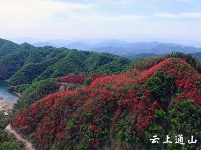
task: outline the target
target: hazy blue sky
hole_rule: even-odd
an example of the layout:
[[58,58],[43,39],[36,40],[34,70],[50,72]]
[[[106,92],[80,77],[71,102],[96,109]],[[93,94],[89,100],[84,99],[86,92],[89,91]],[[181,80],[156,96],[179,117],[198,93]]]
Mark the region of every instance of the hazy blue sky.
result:
[[83,38],[104,38],[121,39],[144,38],[159,38],[184,39],[188,39],[197,41],[201,41],[201,0],[5,0],[0,2],[0,37],[3,38],[32,37],[40,39],[60,39]]

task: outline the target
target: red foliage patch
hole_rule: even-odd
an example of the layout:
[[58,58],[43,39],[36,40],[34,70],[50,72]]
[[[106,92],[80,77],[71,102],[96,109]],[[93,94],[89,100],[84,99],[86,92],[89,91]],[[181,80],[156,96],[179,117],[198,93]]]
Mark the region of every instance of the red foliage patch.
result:
[[96,73],[92,73],[94,74],[70,74],[61,78],[60,77],[57,81],[59,82],[66,83],[83,84],[84,84],[85,79],[90,78],[92,78],[94,81],[96,78],[100,78],[100,75]]
[[[154,99],[153,94],[149,92],[148,88],[145,84],[146,80],[152,77],[153,73],[160,70],[172,74],[175,78],[175,83],[181,95],[180,95],[174,99],[179,100],[182,98],[189,98],[198,105],[200,106],[201,102],[201,98],[200,87],[201,79],[198,72],[194,70],[191,66],[181,59],[169,58],[163,61],[162,61],[155,66],[142,72],[139,72],[135,69],[127,73],[99,78],[99,75],[89,76],[96,80],[92,82],[90,86],[81,90],[60,92],[55,94],[50,95],[33,104],[16,116],[11,125],[17,130],[24,135],[27,135],[34,131],[35,137],[35,141],[38,141],[37,147],[39,148],[53,144],[48,141],[57,141],[57,139],[63,137],[63,141],[65,141],[67,136],[75,136],[73,133],[80,135],[79,138],[83,140],[87,137],[89,141],[85,143],[86,149],[93,149],[94,145],[98,144],[101,139],[99,136],[104,135],[103,131],[106,129],[114,130],[114,135],[116,130],[118,130],[119,126],[126,124],[122,119],[125,119],[125,116],[130,119],[131,134],[137,133],[141,137],[144,133],[144,132],[150,125],[153,121],[153,115],[157,109],[165,108],[167,105],[159,103],[158,97]],[[81,84],[83,84],[85,79],[89,77],[85,75],[70,75],[59,79],[59,82],[71,82]],[[69,143],[72,149],[76,147],[77,139],[72,138],[65,143]],[[185,70],[180,69],[182,64],[185,68]],[[82,135],[84,131],[87,135]],[[91,137],[91,135],[96,135],[98,136]]]

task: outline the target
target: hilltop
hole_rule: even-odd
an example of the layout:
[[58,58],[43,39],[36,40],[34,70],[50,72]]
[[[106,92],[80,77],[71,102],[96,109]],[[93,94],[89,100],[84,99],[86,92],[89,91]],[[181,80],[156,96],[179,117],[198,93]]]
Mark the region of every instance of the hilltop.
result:
[[[99,68],[109,63],[115,63],[119,61],[123,61],[121,65],[127,65],[131,61],[126,58],[114,55],[107,53],[101,53],[85,51],[81,51],[74,49],[61,48],[57,48],[49,46],[41,47],[35,47],[28,43],[24,43],[19,45],[10,41],[4,39],[0,39],[0,65],[1,69],[0,74],[0,80],[6,80],[11,78],[10,83],[11,85],[30,84],[33,80],[38,81],[44,79],[51,78],[55,78],[64,76],[70,73],[87,73],[95,71],[98,71]],[[122,71],[120,67],[118,67],[118,71]],[[32,73],[34,69],[34,75]]]
[[[18,114],[14,118],[12,122],[13,128],[21,134],[30,139],[37,149],[126,149],[193,149],[200,148],[201,130],[200,131],[201,99],[201,79],[200,75],[192,61],[187,62],[183,59],[170,57],[163,59],[159,59],[149,67],[135,66],[137,67],[128,72],[95,79],[88,87],[77,90],[58,92],[47,96],[25,108]],[[170,144],[161,143],[165,140],[166,135],[170,136],[172,141],[181,133],[184,137],[184,145],[174,143]],[[156,134],[160,139],[159,144],[152,144],[150,140]],[[189,144],[188,141],[192,135],[198,140],[196,144]]]
[[15,92],[24,93],[15,107],[22,108],[29,105],[39,99],[51,93],[53,93],[59,90],[59,87],[53,82],[58,78],[65,76],[69,74],[86,74],[94,72],[98,72],[100,75],[109,74],[113,74],[123,72],[131,62],[129,59],[115,55],[107,53],[99,53],[95,52],[81,51],[74,49],[61,48],[57,48],[49,46],[41,47],[34,47],[28,43],[24,43],[19,45],[8,40],[0,39],[0,80],[7,80],[10,86],[9,90]]

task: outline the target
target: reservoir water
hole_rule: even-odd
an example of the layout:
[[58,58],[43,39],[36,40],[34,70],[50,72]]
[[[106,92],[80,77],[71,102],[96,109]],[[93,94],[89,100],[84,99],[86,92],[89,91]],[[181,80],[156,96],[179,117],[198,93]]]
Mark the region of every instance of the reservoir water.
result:
[[16,101],[14,100],[18,99],[18,96],[17,95],[7,91],[8,86],[7,82],[3,81],[0,81],[0,97],[3,97],[3,99],[11,102]]

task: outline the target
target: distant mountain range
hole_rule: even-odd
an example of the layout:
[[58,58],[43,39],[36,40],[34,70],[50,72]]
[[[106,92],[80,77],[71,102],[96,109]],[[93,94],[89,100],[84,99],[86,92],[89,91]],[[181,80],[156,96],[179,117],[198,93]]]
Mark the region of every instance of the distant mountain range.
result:
[[55,44],[48,42],[41,42],[33,44],[34,46],[39,47],[47,46],[60,47],[65,47],[71,49],[85,50],[89,51],[102,52],[106,52],[122,56],[127,56],[139,54],[144,53],[150,53],[160,55],[173,52],[175,51],[179,52],[188,53],[193,53],[200,52],[201,50],[201,48],[197,48],[189,46],[187,46],[179,44],[169,43],[151,42],[143,42],[131,43],[122,41],[114,40],[109,40],[111,41],[107,41],[96,44],[90,44],[82,42],[74,42],[67,44],[63,43],[59,43]]
[[66,45],[64,40],[53,40],[49,42],[38,42],[32,45],[26,42],[19,45],[13,42],[6,40],[1,39],[0,41],[1,47],[0,45],[1,51],[0,56],[4,54],[15,50],[20,48],[24,50],[33,49],[40,47],[49,46],[58,48],[59,47],[64,47],[70,49],[74,49],[86,51],[92,51],[101,53],[104,52],[126,57],[130,59],[139,58],[144,58],[152,56],[157,56],[173,52],[182,52],[187,54],[191,54],[196,58],[201,60],[201,48],[192,47],[179,44],[170,43],[150,42],[144,42],[130,43],[116,40],[112,40],[103,42],[96,44],[89,44],[82,42],[74,42],[67,44]]

